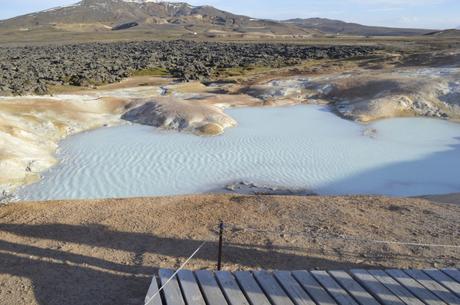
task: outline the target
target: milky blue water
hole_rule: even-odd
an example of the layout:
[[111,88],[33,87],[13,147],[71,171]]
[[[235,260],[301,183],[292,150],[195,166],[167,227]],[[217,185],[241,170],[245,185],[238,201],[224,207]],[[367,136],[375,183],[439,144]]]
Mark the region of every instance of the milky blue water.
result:
[[[131,125],[100,129],[76,135],[61,142],[58,156],[61,162],[45,173],[42,181],[19,190],[18,197],[27,200],[74,199],[149,196],[203,193],[220,189],[230,182],[243,181],[294,189],[307,189],[320,194],[356,194],[415,195],[460,192],[460,124],[440,120],[423,118],[403,118],[382,120],[369,125],[363,125],[342,119],[328,111],[326,107],[310,105],[280,108],[243,108],[226,111],[240,123],[238,127],[226,130],[224,135],[216,137],[199,137],[191,134],[162,131],[149,126]],[[363,132],[367,129],[376,129],[372,132]]]

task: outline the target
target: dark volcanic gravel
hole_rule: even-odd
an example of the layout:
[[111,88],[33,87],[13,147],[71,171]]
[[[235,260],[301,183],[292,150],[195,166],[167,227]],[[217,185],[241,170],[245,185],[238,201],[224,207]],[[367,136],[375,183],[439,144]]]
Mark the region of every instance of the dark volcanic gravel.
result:
[[171,75],[182,80],[209,79],[220,69],[225,68],[246,67],[250,65],[259,65],[275,67],[297,64],[302,60],[328,58],[344,58],[365,55],[376,49],[372,47],[360,46],[313,47],[309,46],[278,44],[237,44],[181,41],[159,42],[146,42],[99,43],[52,46],[0,47],[0,95],[47,94],[49,85],[69,85],[84,86],[116,82],[128,76],[135,71],[152,68],[163,68],[168,70]]

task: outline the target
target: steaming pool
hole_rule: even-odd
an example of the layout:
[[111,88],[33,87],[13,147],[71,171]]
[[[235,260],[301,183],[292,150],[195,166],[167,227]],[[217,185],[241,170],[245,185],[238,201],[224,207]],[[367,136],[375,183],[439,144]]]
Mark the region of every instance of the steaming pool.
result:
[[129,125],[100,129],[75,135],[61,142],[58,156],[60,163],[43,174],[43,180],[18,190],[17,198],[22,200],[80,199],[174,195],[204,193],[223,189],[229,183],[244,181],[290,189],[306,189],[318,194],[375,194],[399,196],[460,192],[460,124],[428,118],[406,118],[388,119],[365,125],[341,119],[322,106],[303,105],[293,107],[271,108],[239,108],[226,111],[239,123],[238,127],[226,130],[224,135],[216,137],[200,137],[192,134],[163,131],[149,126]]

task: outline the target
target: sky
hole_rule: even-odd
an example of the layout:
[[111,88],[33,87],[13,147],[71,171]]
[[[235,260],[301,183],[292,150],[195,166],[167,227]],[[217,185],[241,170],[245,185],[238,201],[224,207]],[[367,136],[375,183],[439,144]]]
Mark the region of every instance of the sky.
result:
[[[315,0],[191,0],[182,0],[193,5],[201,5],[208,4],[224,10],[257,18],[266,18],[278,20],[293,18],[300,18],[321,17],[341,20],[369,25],[375,25],[397,27],[407,27],[441,29],[460,27],[460,0]],[[24,14],[59,6],[73,4],[79,0],[0,0],[0,19],[5,19]]]

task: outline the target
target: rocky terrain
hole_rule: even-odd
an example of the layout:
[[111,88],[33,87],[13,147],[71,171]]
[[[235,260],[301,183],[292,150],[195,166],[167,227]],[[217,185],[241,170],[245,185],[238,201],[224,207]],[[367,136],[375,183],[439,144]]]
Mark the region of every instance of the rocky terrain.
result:
[[278,67],[297,64],[306,59],[343,58],[366,55],[374,51],[374,47],[339,46],[335,47],[311,47],[299,45],[271,44],[241,44],[207,43],[184,41],[172,41],[170,42],[159,42],[91,44],[35,47],[0,48],[0,95],[47,94],[49,86],[59,85],[84,86],[97,85],[116,82],[138,71],[144,71],[154,74],[158,71],[169,74],[181,80],[208,79],[218,76],[221,69],[260,66]]

